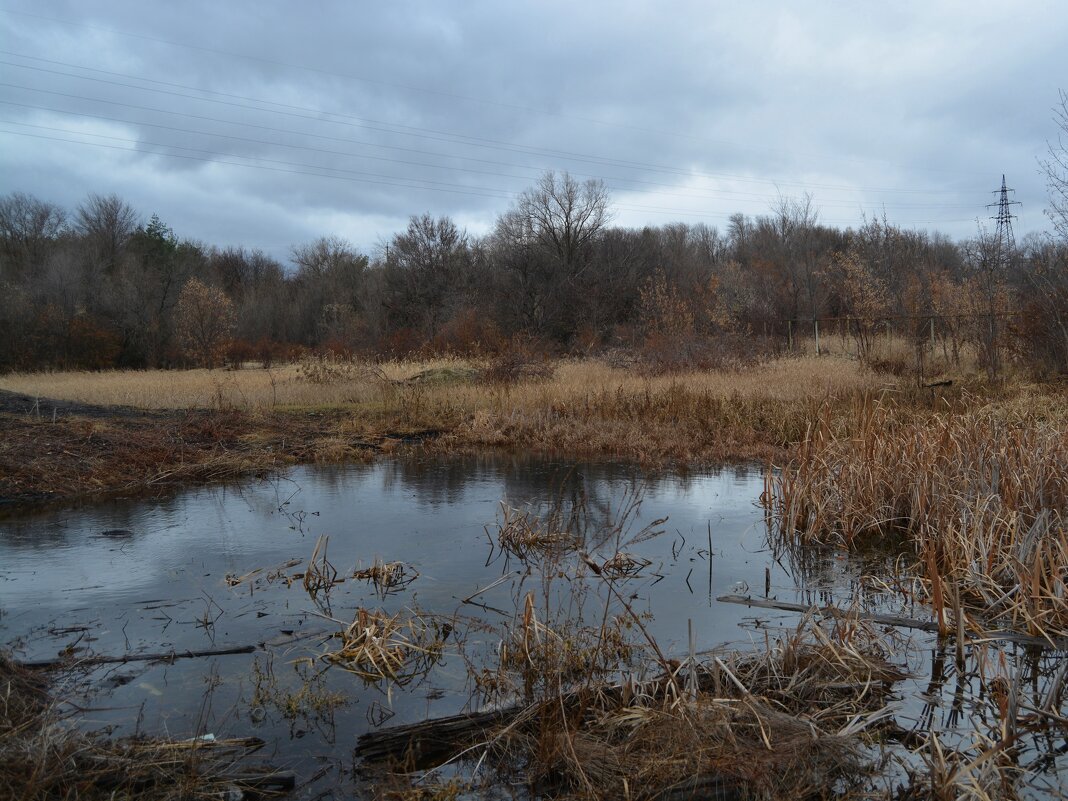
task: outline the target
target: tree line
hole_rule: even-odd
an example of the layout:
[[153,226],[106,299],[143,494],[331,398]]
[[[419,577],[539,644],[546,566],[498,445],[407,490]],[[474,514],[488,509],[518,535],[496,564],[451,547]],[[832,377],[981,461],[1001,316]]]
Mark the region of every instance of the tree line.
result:
[[180,237],[156,215],[147,218],[116,195],[91,195],[73,211],[18,191],[0,198],[0,369],[171,367],[284,360],[309,351],[375,357],[441,353],[493,355],[523,342],[556,353],[592,352],[610,348],[643,349],[664,359],[692,360],[727,350],[777,346],[808,323],[828,318],[844,320],[862,355],[880,325],[895,319],[895,330],[920,342],[934,333],[954,349],[971,342],[993,376],[1006,358],[1021,359],[1042,370],[1068,371],[1068,236],[1029,236],[1011,250],[987,231],[963,241],[896,226],[883,216],[846,230],[823,225],[811,197],[781,198],[763,216],[733,215],[723,231],[701,223],[625,228],[612,225],[610,196],[603,183],[548,172],[499,217],[488,236],[472,236],[447,217],[416,215],[375,254],[361,253],[346,241],[330,235],[292,248],[290,267],[256,249],[213,246]]

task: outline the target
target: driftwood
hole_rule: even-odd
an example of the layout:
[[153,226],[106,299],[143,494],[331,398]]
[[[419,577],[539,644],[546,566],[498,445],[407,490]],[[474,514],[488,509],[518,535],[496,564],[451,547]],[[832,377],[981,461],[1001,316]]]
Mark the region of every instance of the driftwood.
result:
[[[770,600],[739,595],[725,595],[717,597],[717,601],[759,608],[805,613],[813,611],[825,617],[839,619],[855,619],[879,624],[938,633],[940,628],[936,622],[920,620],[915,618],[870,612],[857,612],[829,605],[821,606]],[[1062,638],[1048,639],[1008,630],[979,631],[977,639],[1002,640],[1034,647],[1068,650],[1068,639]]]
[[[495,709],[457,714],[366,732],[358,738],[355,755],[364,759],[365,763],[381,762],[390,759],[411,761],[418,770],[436,766],[436,762],[453,758],[464,749],[486,740],[493,729],[510,724],[531,708],[529,704],[518,703]],[[596,690],[602,696],[622,696],[625,684],[615,684]],[[561,703],[568,704],[577,699],[584,689],[577,689],[564,693]],[[665,673],[641,682],[647,686],[660,685],[667,678]],[[684,678],[676,673],[676,681],[683,682]]]
[[168,652],[138,653],[119,655],[90,655],[79,657],[72,655],[52,659],[17,662],[18,667],[33,670],[44,670],[74,667],[88,667],[107,664],[122,664],[132,662],[172,662],[179,659],[198,658],[252,653],[271,647],[279,647],[312,637],[331,634],[327,629],[287,635],[253,644],[204,650],[172,650]]
[[287,791],[296,788],[296,775],[294,771],[289,771],[269,769],[263,772],[252,772],[233,774],[227,774],[225,778],[229,782],[242,788],[261,790]]
[[[493,729],[509,724],[529,708],[525,705],[513,705],[502,709],[453,715],[366,733],[359,737],[355,751],[356,756],[363,758],[365,767],[392,761],[405,764],[406,769],[425,770],[434,768],[460,755],[466,749],[487,741]],[[668,787],[658,788],[650,795],[660,801],[740,801],[744,796],[740,784],[728,778],[715,775],[697,775]],[[607,691],[621,691],[621,685],[615,685]]]
[[513,705],[502,709],[471,713],[463,713],[365,733],[358,738],[355,754],[369,763],[380,762],[393,758],[400,759],[411,759],[416,766],[428,766],[437,760],[444,760],[452,757],[466,746],[485,739],[490,730],[513,720],[524,710],[525,706]]

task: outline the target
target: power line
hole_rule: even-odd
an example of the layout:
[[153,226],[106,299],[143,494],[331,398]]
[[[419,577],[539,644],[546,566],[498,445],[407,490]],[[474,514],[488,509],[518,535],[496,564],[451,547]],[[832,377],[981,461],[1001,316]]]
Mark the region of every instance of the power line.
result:
[[[651,129],[634,125],[556,112],[545,109],[432,89],[353,74],[348,74],[241,53],[165,39],[126,31],[27,12],[0,8],[0,13],[34,18],[71,26],[103,31],[115,35],[159,43],[174,47],[183,48],[315,73],[348,80],[354,80],[471,102],[607,126],[716,144],[725,144],[750,150],[791,155],[790,151],[771,148],[758,148],[743,143],[697,136],[676,131]],[[899,167],[903,166],[884,159],[849,157],[845,160],[873,163]],[[926,171],[947,173],[956,172],[936,168],[920,168]],[[807,154],[808,159],[816,154]]]
[[[500,199],[500,195],[489,195],[474,191],[439,188],[429,186],[402,184],[391,181],[351,178],[344,176],[241,163],[224,161],[218,158],[198,157],[174,153],[159,153],[138,149],[139,140],[124,140],[134,144],[133,148],[94,142],[89,142],[0,129],[0,133],[4,133],[31,138],[76,144],[126,152],[133,152],[170,158],[174,158],[284,173],[310,176],[397,187],[463,194]],[[334,168],[322,168],[309,165],[321,170],[331,170]]]
[[[200,156],[144,150],[142,145],[204,153],[213,152],[174,145],[127,139],[105,135],[65,131],[76,135],[90,136],[129,143],[132,147],[121,146],[0,129],[0,133],[4,133],[36,139],[54,141],[169,158],[173,158],[245,168],[370,184],[467,195],[495,199],[514,199],[518,194],[492,188],[477,187],[449,188],[463,186],[441,182],[418,183],[421,179],[407,179],[330,167],[231,154],[214,154],[210,156]],[[730,214],[715,214],[682,209],[616,205],[616,210],[663,214],[670,214],[713,219],[729,219]],[[218,156],[266,162],[283,166],[275,167],[224,160]],[[830,224],[849,225],[856,221],[826,220]],[[901,221],[905,224],[931,223],[932,220]],[[48,127],[13,122],[17,125],[39,128]],[[369,176],[360,178],[345,174]],[[301,167],[306,169],[289,169],[289,167]],[[409,183],[397,183],[398,179]],[[393,180],[379,180],[386,177]]]
[[[210,131],[206,131],[51,107],[0,100],[0,104],[64,115],[153,128],[180,133],[231,140],[347,157],[460,172],[527,181],[534,180],[535,176],[520,175],[401,159],[308,146]],[[694,200],[721,200],[727,196],[768,202],[774,199],[768,196],[731,190],[715,190],[717,194],[669,192],[657,191],[653,194]],[[574,173],[578,177],[586,177],[672,189],[677,186],[630,178]],[[970,206],[942,204],[911,204],[895,203],[886,207],[896,209],[937,209],[970,208]],[[854,208],[859,204],[833,200],[820,202],[821,207]],[[328,137],[345,143],[368,144],[360,141],[336,137]],[[524,165],[506,165],[522,169],[544,171],[544,167],[528,167]],[[279,133],[300,133],[288,130],[255,126]],[[612,186],[613,191],[634,191],[625,188]],[[429,151],[429,155],[442,155],[447,158],[454,157]],[[226,120],[208,118],[222,123],[233,124]],[[77,133],[64,129],[53,129]]]
[[[960,194],[961,190],[932,190],[855,186],[751,178],[735,174],[698,172],[660,164],[633,161],[577,152],[527,146],[504,141],[415,126],[402,125],[307,107],[297,106],[170,83],[164,84],[200,92],[241,99],[265,105],[276,105],[288,110],[265,108],[222,100],[70,73],[6,61],[0,63],[18,68],[160,94],[247,110],[284,115],[302,119],[361,128],[384,133],[397,134],[461,145],[534,155],[549,156],[574,161],[692,177],[723,179],[777,186],[792,186],[798,188],[904,194]],[[1,85],[68,96],[62,93],[5,83]],[[84,98],[100,102],[130,105],[97,98]],[[323,114],[341,119],[324,121]],[[162,109],[148,109],[165,113],[172,113]],[[295,110],[312,112],[306,115]]]

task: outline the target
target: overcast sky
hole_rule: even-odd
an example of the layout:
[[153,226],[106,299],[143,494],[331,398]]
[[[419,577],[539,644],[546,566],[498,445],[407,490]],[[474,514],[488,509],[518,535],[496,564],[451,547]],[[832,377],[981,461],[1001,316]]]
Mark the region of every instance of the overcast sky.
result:
[[182,237],[262,248],[284,259],[290,246],[326,234],[341,235],[368,252],[403,226],[411,213],[447,215],[479,234],[546,168],[605,180],[611,190],[616,223],[629,226],[701,221],[724,228],[730,213],[764,214],[777,196],[811,192],[823,222],[845,228],[881,213],[904,227],[940,230],[957,239],[973,235],[1004,172],[1019,201],[1016,235],[1045,228],[1046,187],[1037,162],[1056,133],[1050,116],[1059,88],[1068,88],[1068,8],[1061,2],[997,3],[545,2],[302,3],[250,2],[0,2],[0,191],[22,190],[73,209],[89,192],[119,194],[146,216],[155,212]]

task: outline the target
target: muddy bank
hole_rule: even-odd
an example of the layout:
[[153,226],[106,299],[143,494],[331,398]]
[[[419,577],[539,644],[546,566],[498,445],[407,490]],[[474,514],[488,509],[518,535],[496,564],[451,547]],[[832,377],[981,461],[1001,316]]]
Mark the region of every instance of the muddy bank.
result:
[[406,443],[422,441],[439,433],[416,427],[381,429],[341,411],[326,410],[257,412],[192,410],[180,411],[152,411],[123,407],[107,407],[40,399],[0,390],[0,507],[8,508],[96,496],[165,493],[183,485],[222,481],[257,475],[300,463],[338,463],[365,460]]
[[[631,410],[620,419],[554,405],[549,413],[529,416],[468,414],[452,409],[373,409],[361,406],[273,410],[147,410],[124,406],[103,406],[41,398],[0,390],[0,509],[101,497],[165,494],[183,486],[265,475],[293,465],[360,462],[416,444],[437,457],[462,452],[513,451],[591,459],[629,458],[647,468],[696,467],[726,463],[782,461],[789,452],[781,431],[756,415],[738,431],[705,408],[683,415],[677,410]],[[683,426],[683,419],[700,421],[698,428]],[[794,414],[804,416],[803,404],[798,404]]]

